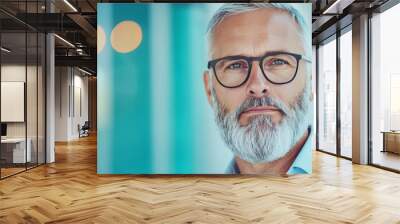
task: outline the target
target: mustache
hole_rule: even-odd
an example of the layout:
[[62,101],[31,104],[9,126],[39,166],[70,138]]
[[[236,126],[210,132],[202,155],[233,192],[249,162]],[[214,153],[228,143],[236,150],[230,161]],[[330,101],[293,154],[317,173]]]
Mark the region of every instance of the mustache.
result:
[[260,97],[262,98],[256,97],[251,97],[246,99],[235,111],[235,115],[236,119],[239,119],[239,116],[244,112],[250,109],[255,107],[268,106],[276,107],[281,112],[285,115],[289,115],[290,109],[281,101],[272,97],[267,96],[265,97]]

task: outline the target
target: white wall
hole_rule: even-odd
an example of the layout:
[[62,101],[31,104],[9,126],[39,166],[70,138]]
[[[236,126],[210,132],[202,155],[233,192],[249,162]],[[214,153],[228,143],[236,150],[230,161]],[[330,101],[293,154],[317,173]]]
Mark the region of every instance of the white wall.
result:
[[68,140],[68,119],[69,114],[68,109],[69,105],[68,102],[69,98],[68,93],[69,83],[70,85],[69,69],[66,67],[56,67],[55,70],[55,128],[55,141],[64,141]]
[[[36,66],[29,66],[25,67],[25,65],[13,64],[6,64],[1,66],[1,82],[15,82],[13,81],[21,82],[26,82],[25,77],[27,73],[29,85],[36,86],[36,81],[33,76],[37,77],[36,76]],[[27,107],[28,133],[28,137],[30,137],[29,134],[34,130],[36,136],[36,121],[37,117],[36,113],[32,113],[32,111],[36,111],[36,87],[34,88],[27,88]],[[25,122],[7,122],[7,137],[25,137]],[[1,108],[1,110],[5,110],[8,108]],[[32,131],[29,130],[32,128]]]
[[[7,138],[24,138],[26,135],[31,145],[30,146],[32,153],[32,161],[36,162],[36,157],[39,158],[39,163],[44,163],[44,151],[45,141],[44,137],[45,133],[44,127],[45,123],[44,116],[44,79],[43,81],[44,75],[40,66],[39,67],[22,64],[3,64],[1,67],[1,82],[22,82],[26,83],[26,107],[21,108],[23,113],[27,112],[27,120],[22,122],[7,122]],[[1,110],[6,110],[11,109],[2,107]],[[40,153],[38,157],[36,153]],[[7,97],[3,95],[2,98]]]
[[67,141],[79,138],[78,128],[78,124],[83,125],[88,119],[88,77],[75,68],[69,67],[56,67],[55,96],[55,141]]
[[1,110],[1,122],[24,122],[24,111],[25,104],[24,106],[25,98],[25,82],[5,82],[1,81],[1,108],[5,108]]
[[[1,81],[18,81],[25,82],[25,78],[26,72],[25,64],[23,65],[13,64],[9,64],[7,65],[2,65],[1,68]],[[7,137],[11,137],[9,138],[16,137],[25,137],[25,126],[26,126],[25,122],[7,122]],[[27,67],[28,71],[33,67]],[[1,110],[5,110],[7,108],[1,108]],[[27,73],[30,74],[30,72]]]
[[86,76],[82,76],[83,73],[78,73],[79,75],[74,74],[74,91],[75,89],[74,95],[75,93],[74,100],[75,100],[73,109],[75,113],[73,111],[72,127],[73,127],[71,131],[72,136],[77,137],[78,137],[79,133],[77,128],[78,124],[83,125],[85,121],[88,121],[88,77]]

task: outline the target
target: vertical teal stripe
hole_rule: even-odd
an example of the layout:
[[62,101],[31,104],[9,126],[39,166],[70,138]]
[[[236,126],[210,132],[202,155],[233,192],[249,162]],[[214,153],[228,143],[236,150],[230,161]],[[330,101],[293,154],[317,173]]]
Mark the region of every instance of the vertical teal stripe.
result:
[[[173,99],[171,96],[171,91],[174,87],[171,74],[169,73],[171,61],[170,62],[171,48],[169,44],[171,35],[170,28],[170,5],[158,4],[153,4],[150,6],[151,12],[150,22],[151,36],[151,64],[155,66],[151,66],[151,83],[152,97],[151,101],[152,113],[151,120],[152,141],[153,145],[152,150],[153,173],[170,173],[175,171],[171,167],[175,160],[170,152],[171,146],[171,111]],[[156,35],[161,32],[164,35]]]
[[[100,164],[99,173],[152,173],[151,152],[151,144],[150,117],[151,113],[150,104],[151,100],[150,81],[150,53],[148,23],[149,11],[147,5],[142,5],[133,7],[129,4],[114,4],[105,6],[106,10],[102,10],[100,5],[99,25],[103,25],[106,33],[109,37],[114,26],[125,20],[132,20],[138,23],[142,27],[143,38],[139,47],[132,52],[125,54],[121,54],[109,48],[112,46],[108,43],[103,52],[99,56],[99,64],[106,63],[112,66],[103,69],[98,78],[100,95],[110,98],[107,105],[100,106],[100,113],[108,109],[103,106],[111,107],[107,114],[101,114],[99,126],[99,151],[101,151],[99,160]],[[104,124],[103,119],[109,122],[107,126],[103,127]],[[103,165],[110,169],[102,170]]]
[[110,74],[111,73],[112,65],[109,59],[112,55],[112,50],[110,50],[109,41],[109,34],[111,33],[113,12],[112,8],[103,4],[99,4],[97,13],[98,25],[103,27],[106,34],[106,44],[101,53],[97,55],[97,85],[98,89],[97,93],[98,119],[97,123],[98,127],[97,138],[98,143],[97,162],[97,173],[112,173],[113,167],[114,155],[111,151],[113,147],[112,137],[110,133],[112,130],[112,124],[115,122],[112,115],[113,114],[112,99],[114,97],[113,78]]
[[188,28],[190,25],[187,19],[190,14],[184,4],[177,4],[173,6],[172,21],[172,33],[175,34],[171,44],[174,50],[172,59],[173,59],[171,66],[171,74],[173,74],[173,79],[174,86],[173,91],[174,105],[173,107],[174,111],[171,119],[173,123],[173,149],[172,153],[177,159],[173,165],[176,173],[192,173],[193,171],[192,161],[193,149],[193,118],[194,120],[192,109],[190,106],[193,92],[190,80],[193,75],[190,66],[191,55],[190,54],[190,50],[189,39]]

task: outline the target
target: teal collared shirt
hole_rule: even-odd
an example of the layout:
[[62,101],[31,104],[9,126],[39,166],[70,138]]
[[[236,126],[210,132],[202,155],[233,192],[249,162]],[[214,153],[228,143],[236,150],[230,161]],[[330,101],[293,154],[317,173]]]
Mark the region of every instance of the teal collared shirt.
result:
[[[301,174],[311,174],[312,172],[312,134],[310,126],[308,129],[309,135],[306,141],[301,150],[298,154],[296,158],[287,172],[288,175]],[[240,171],[236,163],[235,159],[232,159],[226,171],[226,174],[240,174]]]

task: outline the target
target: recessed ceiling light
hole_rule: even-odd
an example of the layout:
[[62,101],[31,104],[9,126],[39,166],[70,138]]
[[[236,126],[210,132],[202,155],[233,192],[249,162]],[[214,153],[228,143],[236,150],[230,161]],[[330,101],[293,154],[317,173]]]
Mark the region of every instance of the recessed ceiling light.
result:
[[67,1],[69,0],[64,0],[64,4],[65,2],[74,12],[78,12],[78,10],[69,2]]
[[322,14],[342,14],[344,9],[354,2],[356,0],[337,0],[327,8]]
[[65,43],[73,48],[75,48],[75,45],[74,45],[70,42],[60,36],[56,34],[53,35]]
[[78,71],[79,70],[84,73],[90,76],[91,76],[93,75],[89,72],[85,70],[78,67]]
[[12,51],[4,47],[1,47],[1,49],[0,47],[1,51],[3,51],[7,53],[10,53]]

